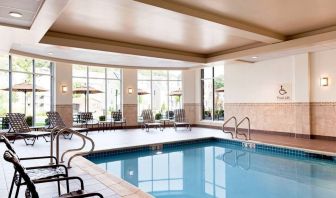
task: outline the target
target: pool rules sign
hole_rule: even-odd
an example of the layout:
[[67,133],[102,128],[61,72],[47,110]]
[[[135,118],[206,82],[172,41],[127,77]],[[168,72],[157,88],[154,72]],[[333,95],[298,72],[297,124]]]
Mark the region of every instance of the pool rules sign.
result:
[[292,87],[290,83],[281,83],[283,84],[279,84],[276,91],[277,100],[280,101],[290,101],[292,98]]

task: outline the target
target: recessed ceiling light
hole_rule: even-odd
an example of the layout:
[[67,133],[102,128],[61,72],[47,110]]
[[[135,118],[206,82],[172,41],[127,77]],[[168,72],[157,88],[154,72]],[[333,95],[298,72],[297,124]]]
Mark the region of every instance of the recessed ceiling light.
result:
[[53,55],[53,53],[52,52],[48,52],[48,55]]
[[253,56],[252,59],[257,59],[258,57],[257,56]]
[[17,12],[9,12],[9,15],[12,17],[17,18],[21,18],[23,15],[21,13]]

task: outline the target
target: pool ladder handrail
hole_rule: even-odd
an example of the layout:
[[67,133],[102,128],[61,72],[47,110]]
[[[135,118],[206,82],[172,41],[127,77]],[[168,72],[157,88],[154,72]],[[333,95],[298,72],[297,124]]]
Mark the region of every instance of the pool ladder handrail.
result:
[[231,117],[223,123],[222,130],[224,133],[230,133],[233,139],[233,137],[234,137],[232,132],[230,131],[225,131],[225,126],[232,120],[234,120],[234,124],[235,128],[234,126],[234,131],[236,135],[236,139],[237,137],[237,118],[234,116]]
[[[55,137],[52,137],[50,152],[51,156],[53,155],[53,143],[56,138],[56,156],[57,160],[61,163],[64,163],[64,157],[67,153],[75,151],[79,151],[83,149],[84,148],[86,144],[86,140],[89,140],[91,143],[91,148],[89,151],[83,152],[78,152],[71,156],[68,161],[68,168],[71,168],[70,164],[73,159],[78,156],[84,155],[92,153],[95,147],[95,145],[94,141],[90,138],[76,131],[72,130],[68,128],[61,128]],[[59,142],[59,136],[65,133],[70,133],[79,136],[81,139],[82,137],[83,142],[82,146],[80,148],[70,149],[64,151],[61,157],[61,161],[60,159]]]
[[[249,117],[245,117],[237,124],[236,129],[236,136],[237,138],[237,134],[245,136],[246,140],[250,140],[250,121]],[[248,125],[247,132],[247,137],[245,133],[244,134],[240,133],[240,134],[239,133],[239,129],[238,131],[240,125],[244,123],[246,120]]]

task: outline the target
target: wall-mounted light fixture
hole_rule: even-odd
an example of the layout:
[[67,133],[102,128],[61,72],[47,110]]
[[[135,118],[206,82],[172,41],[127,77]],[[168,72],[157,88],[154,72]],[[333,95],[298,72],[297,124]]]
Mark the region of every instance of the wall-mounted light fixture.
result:
[[63,93],[67,93],[68,91],[68,87],[66,85],[62,85],[61,88],[61,92]]
[[320,80],[320,86],[328,86],[328,77],[321,77]]
[[128,94],[132,94],[133,93],[133,89],[132,88],[128,88]]

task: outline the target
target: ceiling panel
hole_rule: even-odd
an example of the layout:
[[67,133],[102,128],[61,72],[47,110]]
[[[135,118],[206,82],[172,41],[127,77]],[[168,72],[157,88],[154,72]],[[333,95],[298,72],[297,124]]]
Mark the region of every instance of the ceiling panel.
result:
[[[0,25],[19,27],[26,28],[30,28],[35,18],[38,13],[40,8],[43,4],[44,0],[0,0]],[[23,15],[19,18],[15,18],[9,15],[10,12],[17,12]]]
[[73,0],[70,4],[57,20],[51,28],[51,31],[87,36],[133,43],[142,45],[172,49],[198,53],[212,53],[254,43],[254,41],[229,34],[228,30],[222,25],[215,23],[152,6],[130,0],[88,0],[84,1],[80,0]]
[[[191,62],[166,59],[149,57],[132,55],[100,51],[67,47],[58,46],[43,44],[28,45],[22,44],[14,44],[12,47],[12,51],[18,51],[21,53],[34,54],[40,56],[53,58],[74,61],[91,63],[95,64],[110,65],[124,66],[135,67],[148,67],[161,68],[185,68],[195,66],[200,64]],[[49,54],[50,51],[53,54]]]
[[169,0],[171,1],[191,7],[202,9],[224,16],[228,17],[254,25],[268,29],[286,35],[291,35],[323,28],[334,25],[336,25],[336,17],[335,13],[336,7],[336,0],[205,0]]

